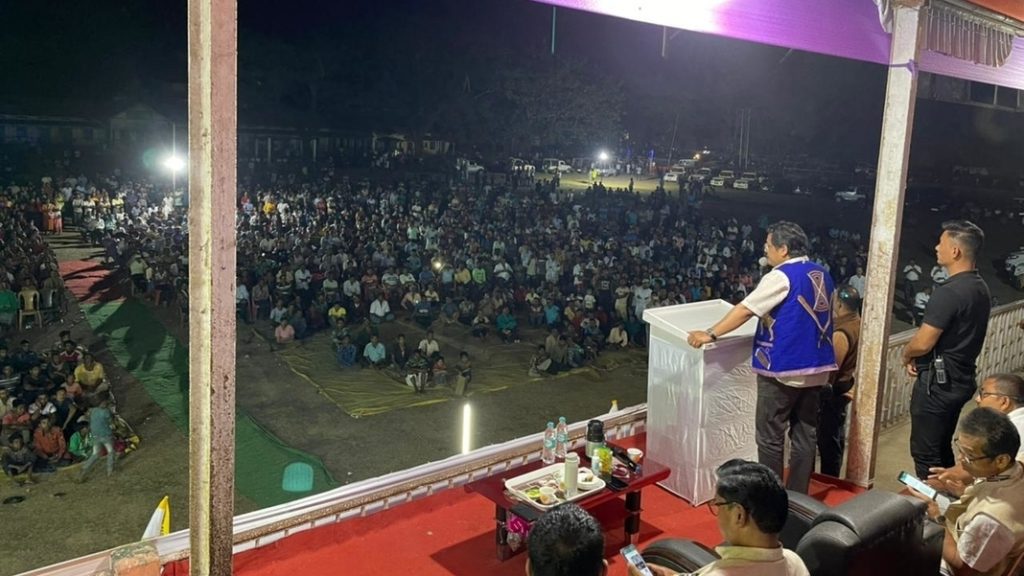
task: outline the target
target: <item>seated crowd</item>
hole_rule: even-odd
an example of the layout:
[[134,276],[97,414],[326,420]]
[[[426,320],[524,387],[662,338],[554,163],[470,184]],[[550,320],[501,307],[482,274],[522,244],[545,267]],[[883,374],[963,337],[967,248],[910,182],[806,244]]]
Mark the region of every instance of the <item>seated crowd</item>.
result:
[[[643,312],[649,308],[717,298],[739,302],[758,281],[762,238],[753,223],[705,216],[693,197],[673,197],[660,191],[645,196],[596,184],[581,193],[566,192],[543,180],[523,188],[420,181],[352,182],[327,168],[307,180],[295,175],[239,185],[237,213],[237,305],[241,321],[271,320],[274,343],[301,341],[319,330],[333,330],[340,366],[395,366],[404,371],[406,358],[390,354],[399,341],[370,342],[382,325],[402,316],[424,331],[459,326],[481,341],[519,342],[526,331],[543,345],[525,369],[537,376],[585,365],[605,349],[647,345]],[[187,306],[187,232],[183,196],[165,194],[147,182],[109,178],[73,198],[72,218],[104,249],[108,260],[124,268],[137,290],[164,304],[177,297]],[[858,234],[832,228],[811,236],[814,252],[840,282],[855,273],[867,258]],[[427,350],[428,363],[438,359]]]
[[26,482],[35,482],[33,472],[48,472],[75,462],[94,460],[95,439],[114,435],[110,408],[110,387],[103,365],[86,349],[72,340],[70,331],[64,330],[51,346],[34,346],[26,337],[33,328],[44,325],[47,320],[61,321],[65,313],[63,283],[55,254],[44,238],[47,233],[58,234],[63,231],[62,213],[69,197],[45,178],[41,187],[10,186],[0,191],[0,369],[0,464],[5,474]]

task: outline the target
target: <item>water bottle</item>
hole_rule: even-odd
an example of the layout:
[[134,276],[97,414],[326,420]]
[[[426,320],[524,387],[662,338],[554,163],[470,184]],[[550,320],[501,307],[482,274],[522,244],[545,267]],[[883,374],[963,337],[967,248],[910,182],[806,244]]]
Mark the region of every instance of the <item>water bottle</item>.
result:
[[555,462],[555,453],[557,441],[555,428],[553,422],[548,422],[544,434],[542,452],[542,462],[545,464],[551,464]]
[[565,487],[565,494],[567,498],[571,498],[577,494],[578,486],[577,484],[578,480],[579,456],[574,452],[569,452],[565,458],[563,478]]
[[556,440],[555,455],[556,459],[562,459],[566,458],[568,439],[567,423],[565,417],[560,417],[556,429]]

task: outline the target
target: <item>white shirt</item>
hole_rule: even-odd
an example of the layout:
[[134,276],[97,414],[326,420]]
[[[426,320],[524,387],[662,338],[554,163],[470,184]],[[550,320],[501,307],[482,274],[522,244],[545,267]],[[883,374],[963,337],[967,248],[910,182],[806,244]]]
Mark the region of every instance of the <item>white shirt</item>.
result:
[[693,576],[809,576],[809,573],[801,558],[794,552],[780,547],[772,549],[736,546],[720,546],[715,549],[721,558],[696,571]]
[[386,317],[391,312],[389,304],[387,300],[382,300],[378,299],[373,301],[370,307],[370,314],[374,316],[382,317]]
[[[779,268],[787,264],[805,262],[809,259],[805,256],[789,259],[773,269],[765,275],[754,289],[740,304],[746,308],[759,318],[772,311],[784,301],[789,292],[789,279]],[[829,371],[817,374],[783,378],[777,378],[780,382],[788,386],[799,388],[825,385],[828,379]]]
[[[966,525],[960,535],[957,545],[958,554],[966,565],[980,572],[985,572],[990,569],[1012,552],[1015,542],[1015,538],[1011,530],[995,519],[987,515],[979,513]],[[943,559],[940,566],[940,573],[952,576],[953,572]]]
[[930,295],[928,293],[921,291],[923,292],[918,292],[915,296],[915,300],[914,307],[921,310],[925,309],[930,299]]
[[[1020,407],[1010,412],[1007,415],[1021,436],[1024,437],[1024,407]],[[1017,460],[1024,462],[1024,444],[1023,442],[1017,454]]]
[[937,283],[945,281],[948,277],[948,273],[946,269],[941,266],[937,265],[932,268],[931,275],[933,281]]
[[865,293],[865,283],[866,279],[864,275],[854,275],[849,278],[848,284],[857,290],[859,294],[863,297]]

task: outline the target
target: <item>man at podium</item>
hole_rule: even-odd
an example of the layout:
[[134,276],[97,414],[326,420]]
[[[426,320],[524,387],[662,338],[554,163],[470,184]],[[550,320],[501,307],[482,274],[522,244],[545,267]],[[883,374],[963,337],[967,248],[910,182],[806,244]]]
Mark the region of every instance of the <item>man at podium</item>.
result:
[[791,442],[790,472],[787,482],[788,489],[806,493],[815,462],[820,391],[828,379],[829,372],[837,370],[832,342],[833,327],[831,310],[834,287],[829,272],[808,258],[809,241],[801,227],[793,222],[779,221],[769,226],[764,247],[765,259],[773,269],[765,275],[754,290],[708,330],[689,332],[688,344],[698,348],[738,328],[753,316],[760,318],[753,342],[752,367],[757,376],[758,388],[755,429],[759,460],[782,477],[785,434],[788,425]]

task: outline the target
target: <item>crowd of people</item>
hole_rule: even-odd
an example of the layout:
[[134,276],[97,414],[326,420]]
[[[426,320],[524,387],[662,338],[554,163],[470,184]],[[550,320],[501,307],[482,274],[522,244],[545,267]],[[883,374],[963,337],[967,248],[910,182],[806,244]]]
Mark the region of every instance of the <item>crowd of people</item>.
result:
[[25,338],[31,329],[42,326],[47,321],[62,322],[66,313],[65,290],[55,253],[46,241],[46,234],[62,234],[64,205],[71,201],[70,189],[62,190],[47,178],[38,186],[9,186],[0,191],[0,220],[2,252],[0,256],[0,460],[4,473],[20,482],[35,483],[34,473],[47,472],[82,461],[80,477],[84,476],[100,456],[107,456],[108,473],[112,472],[114,454],[127,450],[133,435],[125,422],[114,414],[112,390],[103,366],[83,345],[71,340],[71,331],[63,330],[55,342],[38,345]]
[[[309,181],[292,175],[261,183],[243,182],[238,195],[237,298],[240,318],[246,322],[271,320],[273,341],[284,346],[321,330],[333,330],[339,366],[390,366],[402,371],[424,345],[426,330],[460,324],[481,341],[518,343],[528,329],[539,348],[526,369],[534,376],[582,366],[606,349],[646,345],[645,309],[717,298],[737,302],[759,281],[763,222],[706,217],[694,196],[675,197],[660,191],[645,196],[596,184],[581,192],[566,191],[545,180],[516,188],[426,181],[356,182],[326,171]],[[96,186],[91,199],[74,198],[72,220],[132,277],[136,289],[158,302],[187,301],[187,229],[183,198],[138,181],[106,179]],[[858,234],[832,227],[812,237],[817,259],[843,281],[865,265],[865,250]],[[374,334],[397,317],[407,318],[423,332],[403,338],[422,345],[405,352],[396,333],[386,342],[370,342]],[[438,370],[439,351],[424,350],[430,372]]]

